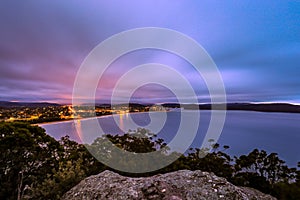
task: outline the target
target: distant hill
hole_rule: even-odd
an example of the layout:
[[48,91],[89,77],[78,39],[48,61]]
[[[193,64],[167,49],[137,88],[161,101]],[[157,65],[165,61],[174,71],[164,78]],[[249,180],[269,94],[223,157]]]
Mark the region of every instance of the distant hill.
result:
[[[239,110],[250,111],[271,112],[275,112],[296,113],[300,113],[300,106],[286,103],[232,103],[228,103],[224,106],[226,106],[227,110]],[[16,102],[4,101],[0,101],[0,107],[4,108],[21,107],[37,107],[58,106],[62,106],[56,103],[40,102]],[[197,109],[204,110],[212,110],[212,104],[187,104],[169,103],[165,103],[160,105],[169,108],[183,108],[189,110],[193,110]],[[131,103],[128,104],[118,104],[113,106],[119,107],[124,106],[128,106],[132,108],[140,108],[149,107],[155,104],[147,104]],[[223,109],[224,104],[214,104],[213,109],[218,110]],[[96,104],[95,107],[110,108],[112,105],[108,104]]]
[[164,103],[160,105],[164,106],[162,107],[174,108],[178,108],[183,107],[178,103]]
[[[271,103],[267,104],[263,103],[259,104],[247,103],[227,103],[226,106],[227,110],[238,110],[251,111],[270,112],[276,112],[295,113],[300,113],[300,106],[286,103]],[[211,110],[212,106],[212,104],[201,104],[197,106],[200,108],[198,109],[205,110]],[[223,109],[224,105],[225,104],[214,104],[214,110],[216,110]],[[180,105],[185,109],[193,109],[194,106],[195,108],[195,105],[189,104],[185,105]]]
[[60,104],[44,102],[16,102],[4,101],[0,101],[0,107],[8,108],[15,107],[39,107],[56,106],[60,106]]
[[[271,112],[275,112],[296,113],[300,113],[300,106],[286,103],[228,103],[226,104],[225,105],[227,110],[239,110],[250,111]],[[169,103],[164,103],[160,105],[167,108],[183,108],[189,110],[193,110],[197,109],[204,110],[211,110],[212,108],[212,104],[189,104]],[[119,104],[114,106],[123,106],[138,107],[142,107],[151,106],[155,104],[144,104],[130,103],[128,104]],[[213,109],[215,110],[219,110],[224,108],[224,104],[213,104]],[[112,105],[108,104],[98,104],[97,107],[109,107]]]

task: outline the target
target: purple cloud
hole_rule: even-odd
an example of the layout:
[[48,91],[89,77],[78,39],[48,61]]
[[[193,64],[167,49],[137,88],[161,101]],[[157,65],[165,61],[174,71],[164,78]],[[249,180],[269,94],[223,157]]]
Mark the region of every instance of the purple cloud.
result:
[[[70,2],[54,0],[49,1],[28,1],[24,2],[4,1],[0,2],[0,22],[1,26],[0,45],[0,100],[49,101],[56,101],[66,103],[71,101],[73,83],[81,63],[91,50],[101,42],[112,35],[128,29],[150,26],[164,27],[179,31],[191,37],[204,47],[215,61],[223,77],[229,101],[283,101],[300,102],[299,92],[300,88],[300,61],[299,57],[300,47],[300,3],[295,1],[244,1],[239,3],[206,1],[197,2],[191,1],[178,2],[162,1],[157,2],[149,1],[106,1]],[[127,71],[134,66],[150,62],[155,62],[172,66],[190,81],[201,101],[209,101],[207,89],[201,77],[195,73],[192,66],[181,58],[166,52],[150,50],[144,50],[130,53],[120,58],[113,64],[99,83],[98,99],[109,98],[112,89],[117,80]],[[151,99],[155,101],[166,101],[174,99],[171,93],[164,88],[151,85],[142,87],[136,94],[135,99]]]

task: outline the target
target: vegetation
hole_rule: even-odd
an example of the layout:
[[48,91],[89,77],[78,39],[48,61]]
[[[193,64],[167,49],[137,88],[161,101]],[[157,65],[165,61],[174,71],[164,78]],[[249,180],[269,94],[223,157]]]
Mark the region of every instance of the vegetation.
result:
[[66,191],[78,183],[81,179],[85,177],[103,170],[105,167],[94,159],[82,144],[77,144],[76,142],[70,141],[68,137],[64,137],[59,141],[57,141],[45,133],[45,130],[37,126],[31,126],[30,124],[21,122],[16,122],[12,123],[0,123],[0,147],[1,151],[0,160],[0,199],[57,199]]
[[[0,123],[0,147],[1,151],[0,160],[0,199],[59,199],[64,193],[77,184],[84,178],[91,175],[99,173],[107,169],[116,171],[105,166],[96,160],[89,152],[85,146],[70,140],[68,136],[62,138],[58,141],[47,135],[44,129],[21,122],[7,123]],[[165,173],[182,169],[197,170],[212,172],[219,176],[224,177],[233,184],[255,188],[263,192],[268,193],[280,199],[300,199],[300,171],[295,168],[290,168],[274,153],[269,154],[262,150],[255,149],[247,155],[232,158],[224,152],[230,147],[212,143],[214,149],[204,157],[198,156],[204,153],[202,149],[192,148],[184,155],[168,166],[155,172],[140,174],[133,174],[123,173],[123,175],[134,176],[148,176],[159,173]],[[107,138],[117,146],[128,151],[139,153],[144,153],[162,149],[167,146],[162,139],[156,137],[156,135],[145,129],[138,129],[123,135],[107,135]],[[96,152],[106,145],[104,138],[98,138],[88,148]],[[173,154],[169,152],[162,152],[167,160]],[[120,161],[126,163],[126,159]]]

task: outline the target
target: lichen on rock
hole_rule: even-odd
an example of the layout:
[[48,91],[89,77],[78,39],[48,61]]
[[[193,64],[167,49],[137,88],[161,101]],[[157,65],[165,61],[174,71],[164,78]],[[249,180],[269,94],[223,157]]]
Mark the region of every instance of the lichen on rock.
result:
[[73,200],[82,199],[89,200],[104,199],[125,200],[129,199],[136,200],[193,200],[214,200],[218,199],[235,200],[272,200],[277,198],[262,193],[252,188],[238,187],[230,183],[225,179],[216,176],[212,173],[197,171],[183,170],[165,174],[161,174],[150,177],[133,178],[125,177],[110,171],[105,171],[97,175],[91,176],[83,180],[64,195],[62,199],[67,200],[71,199]]

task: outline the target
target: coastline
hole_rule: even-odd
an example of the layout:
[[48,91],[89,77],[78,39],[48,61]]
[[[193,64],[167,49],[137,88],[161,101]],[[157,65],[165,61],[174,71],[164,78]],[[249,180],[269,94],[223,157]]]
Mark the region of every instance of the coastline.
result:
[[[128,114],[132,115],[132,114],[149,113],[155,113],[164,112],[164,111],[146,111],[142,112],[131,112],[123,114],[124,113],[120,114],[111,114],[99,116],[91,117],[81,118],[77,118],[64,120],[58,121],[45,122],[33,124],[30,125],[35,125],[39,126],[46,125],[62,123],[66,123],[72,121],[80,120],[81,121],[88,120],[96,118],[96,119],[101,118],[105,118],[110,117],[114,115],[124,115]],[[169,112],[173,110],[166,110],[165,112]]]
[[[44,122],[40,123],[32,124],[33,125],[41,126],[51,124],[66,123],[71,121],[80,120],[82,121],[91,119],[96,118],[103,118],[110,117],[114,115],[120,115],[131,114],[129,115],[144,113],[156,113],[163,112],[165,111],[145,111],[143,112],[131,112],[123,114],[110,114],[99,116],[92,117],[78,118],[64,120],[58,121]],[[231,112],[244,112],[242,111],[249,112],[267,113],[280,114],[300,114],[299,112],[291,112],[273,111],[268,111],[252,110],[242,109],[244,110],[234,109],[226,109],[226,112],[230,111]],[[208,109],[202,109],[204,108],[198,110],[202,111],[221,111],[217,109],[212,110]],[[194,109],[185,109],[185,111],[192,111],[196,109]],[[171,112],[175,110],[170,109],[172,110],[166,110],[165,112]]]

